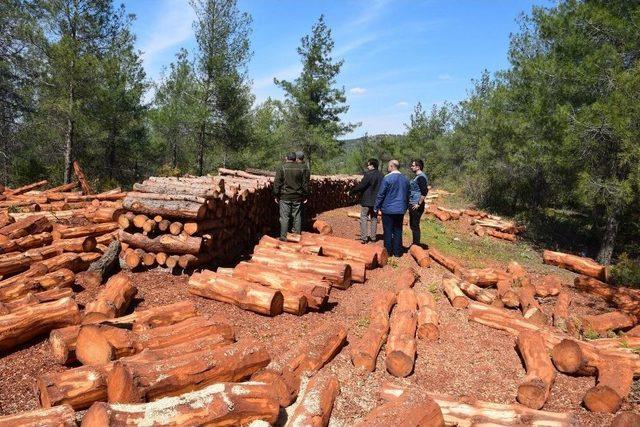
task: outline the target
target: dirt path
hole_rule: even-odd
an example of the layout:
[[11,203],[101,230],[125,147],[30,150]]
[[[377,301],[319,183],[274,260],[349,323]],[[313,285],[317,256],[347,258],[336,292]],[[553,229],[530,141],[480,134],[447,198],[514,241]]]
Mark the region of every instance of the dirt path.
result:
[[[515,403],[517,385],[525,373],[514,347],[515,341],[511,335],[468,321],[466,312],[454,310],[438,288],[444,270],[435,264],[432,268],[418,268],[413,260],[405,256],[394,266],[390,265],[370,272],[366,284],[356,284],[346,291],[334,291],[331,296],[331,309],[322,313],[312,313],[299,317],[287,314],[269,318],[244,311],[230,305],[191,296],[186,290],[187,276],[175,276],[155,271],[132,274],[139,291],[137,308],[144,308],[189,299],[195,301],[200,312],[209,317],[219,317],[236,326],[238,338],[253,337],[263,342],[275,353],[286,350],[294,342],[323,323],[342,324],[348,328],[350,342],[359,337],[366,329],[370,304],[376,290],[390,288],[390,279],[400,265],[414,265],[422,276],[415,290],[428,292],[431,288],[436,297],[441,324],[439,341],[435,343],[418,342],[418,356],[414,374],[405,379],[397,380],[384,370],[384,348],[373,374],[359,372],[350,363],[348,345],[328,366],[339,378],[342,391],[336,402],[331,422],[335,426],[348,426],[365,415],[379,403],[378,388],[385,381],[393,380],[399,383],[414,384],[429,390],[459,396],[468,396],[499,403]],[[66,369],[51,360],[46,339],[42,339],[0,359],[0,413],[7,414],[36,408],[36,401],[32,388],[37,375],[49,371]],[[594,414],[581,408],[580,403],[585,391],[594,385],[594,379],[589,377],[575,378],[560,374],[544,409],[551,411],[570,411],[577,414],[581,425],[601,426],[609,424],[611,416]],[[335,235],[352,238],[357,235],[357,220],[346,217],[347,208],[324,213],[321,217],[332,225]],[[578,296],[578,310],[597,311],[603,308],[601,302]],[[88,289],[77,295],[78,303],[85,303],[95,296],[97,289]],[[626,403],[624,409],[639,410],[639,406]]]

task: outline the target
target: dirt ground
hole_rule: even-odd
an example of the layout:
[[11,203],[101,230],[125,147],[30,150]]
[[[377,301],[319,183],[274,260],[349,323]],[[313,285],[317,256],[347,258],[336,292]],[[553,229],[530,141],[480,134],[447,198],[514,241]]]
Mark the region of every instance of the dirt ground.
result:
[[[440,321],[440,338],[438,342],[427,343],[419,340],[414,373],[405,379],[397,379],[385,371],[383,348],[374,373],[363,373],[354,368],[350,361],[348,344],[326,368],[335,373],[340,381],[341,392],[336,401],[330,426],[350,426],[381,402],[378,396],[379,386],[386,381],[422,387],[426,390],[458,396],[468,396],[487,401],[510,404],[515,403],[516,389],[525,374],[520,358],[515,350],[515,339],[510,334],[467,321],[467,311],[453,309],[441,291],[436,290]],[[138,290],[136,308],[142,309],[188,299],[193,300],[201,314],[211,317],[219,317],[235,326],[238,338],[253,337],[264,343],[275,354],[288,348],[311,331],[323,324],[342,324],[349,330],[348,339],[352,343],[363,334],[368,323],[369,308],[376,290],[391,288],[390,280],[398,266],[411,265],[417,268],[421,276],[414,289],[427,292],[433,284],[439,285],[444,270],[434,262],[430,268],[419,268],[409,256],[405,254],[395,266],[389,265],[369,272],[368,280],[363,284],[355,284],[346,291],[332,290],[329,310],[321,313],[310,313],[300,317],[288,314],[270,318],[244,311],[231,305],[192,296],[187,291],[188,276],[174,276],[164,272],[154,271],[132,274]],[[37,403],[32,388],[38,374],[67,369],[52,361],[47,341],[44,337],[0,358],[0,414],[8,414],[36,408]],[[594,377],[570,377],[559,373],[544,410],[575,413],[580,426],[608,426],[613,416],[590,413],[581,406],[582,395],[595,383]],[[324,213],[320,217],[331,224],[336,235],[355,239],[358,229],[358,220],[346,217],[347,208]],[[606,307],[600,300],[583,295],[575,295],[574,309],[583,313],[602,312]],[[94,298],[99,289],[85,289],[76,295],[77,302],[84,304]],[[625,403],[622,409],[640,411],[640,404]]]

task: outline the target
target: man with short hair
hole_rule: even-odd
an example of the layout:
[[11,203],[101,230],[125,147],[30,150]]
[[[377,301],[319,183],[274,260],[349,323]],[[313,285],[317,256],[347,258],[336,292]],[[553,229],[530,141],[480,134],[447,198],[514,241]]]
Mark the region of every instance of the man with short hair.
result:
[[370,241],[376,241],[377,221],[377,213],[374,209],[377,194],[381,183],[384,176],[378,169],[379,164],[377,159],[372,158],[367,161],[367,170],[365,171],[361,180],[354,188],[349,191],[349,194],[361,194],[360,231],[360,239],[362,244],[366,244]]
[[280,240],[286,240],[286,236],[292,221],[294,233],[300,234],[302,225],[301,216],[302,205],[307,202],[309,191],[309,175],[305,170],[309,171],[305,164],[296,162],[296,153],[291,152],[286,155],[285,162],[276,172],[273,188],[275,202],[279,204],[280,212]]
[[410,185],[408,179],[399,172],[399,163],[396,159],[388,162],[388,169],[389,173],[383,178],[376,200],[374,208],[375,212],[382,211],[384,245],[389,255],[399,257],[402,255],[402,230],[404,215],[407,210],[409,201]]
[[411,161],[410,168],[412,172],[417,176],[410,182],[410,196],[409,223],[412,234],[412,243],[415,245],[420,245],[421,236],[420,223],[420,219],[424,212],[425,208],[425,200],[428,193],[428,176],[423,172],[424,164],[421,159],[415,159]]

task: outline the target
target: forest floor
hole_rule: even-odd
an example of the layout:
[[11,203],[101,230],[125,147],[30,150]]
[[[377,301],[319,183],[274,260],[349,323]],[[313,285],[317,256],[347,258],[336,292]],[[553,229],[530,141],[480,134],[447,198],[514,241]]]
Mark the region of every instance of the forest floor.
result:
[[[430,268],[419,268],[409,255],[382,267],[368,272],[368,280],[343,291],[332,291],[329,310],[321,313],[310,313],[300,317],[285,314],[271,318],[244,311],[234,306],[193,296],[187,292],[188,275],[177,276],[159,271],[131,273],[138,290],[136,310],[186,300],[194,301],[200,313],[233,324],[238,338],[252,337],[264,343],[273,354],[283,351],[323,324],[342,324],[348,329],[348,342],[355,342],[365,331],[369,322],[369,309],[376,290],[392,289],[391,280],[396,270],[405,265],[412,265],[421,275],[414,289],[434,293],[440,318],[440,339],[436,342],[418,341],[417,358],[414,373],[405,379],[397,379],[386,372],[384,347],[380,354],[375,372],[367,373],[354,368],[350,361],[349,344],[327,366],[340,380],[341,392],[336,401],[330,426],[351,426],[381,402],[378,392],[381,384],[390,380],[397,384],[416,385],[430,391],[461,397],[466,396],[497,403],[514,404],[518,385],[526,373],[515,349],[515,339],[512,335],[469,321],[465,310],[454,310],[440,289],[441,277],[446,271],[434,262]],[[423,241],[456,258],[469,267],[491,266],[505,268],[508,261],[516,260],[534,274],[552,272],[566,278],[567,283],[572,283],[574,274],[542,264],[540,253],[523,243],[510,243],[473,235],[471,227],[464,219],[443,224],[426,218],[423,222]],[[48,340],[44,337],[24,345],[20,349],[0,358],[0,415],[35,409],[38,404],[33,389],[37,375],[67,369],[52,360]],[[573,377],[559,374],[543,410],[574,413],[580,426],[609,426],[612,415],[591,413],[580,405],[586,391],[596,383],[594,377]],[[324,213],[319,217],[330,223],[336,236],[356,239],[359,220],[347,217],[346,212],[355,208],[343,208]],[[575,292],[572,309],[578,314],[592,314],[607,311],[606,305],[599,299]],[[85,304],[94,298],[99,289],[86,289],[75,296],[79,304]],[[624,402],[623,410],[640,410],[637,394],[629,397],[637,403]],[[541,305],[552,309],[553,299]]]

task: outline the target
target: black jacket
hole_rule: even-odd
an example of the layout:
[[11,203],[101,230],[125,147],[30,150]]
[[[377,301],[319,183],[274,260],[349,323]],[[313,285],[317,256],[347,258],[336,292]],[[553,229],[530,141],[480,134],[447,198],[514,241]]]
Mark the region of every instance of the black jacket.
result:
[[365,172],[359,184],[350,191],[350,194],[361,193],[361,206],[370,207],[375,206],[376,197],[381,183],[384,176],[378,169],[364,171]]
[[292,201],[302,201],[309,197],[309,184],[310,174],[309,169],[306,164],[291,162],[287,162],[277,169],[273,189],[274,196],[283,200]]

